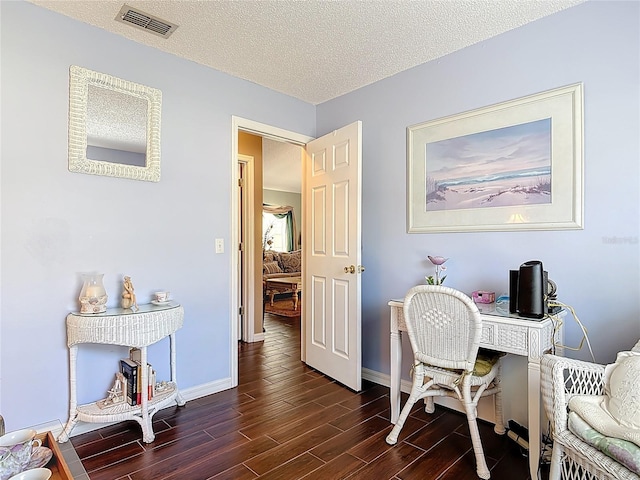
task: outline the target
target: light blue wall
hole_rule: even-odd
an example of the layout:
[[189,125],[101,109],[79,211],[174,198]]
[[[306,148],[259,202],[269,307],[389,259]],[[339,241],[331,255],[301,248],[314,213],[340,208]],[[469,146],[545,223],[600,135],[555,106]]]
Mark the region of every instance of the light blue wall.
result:
[[[446,284],[468,292],[479,289],[508,292],[508,272],[527,260],[540,259],[558,285],[559,299],[572,306],[587,329],[598,362],[612,362],[618,350],[631,347],[640,336],[639,188],[640,184],[639,114],[640,8],[639,2],[588,2],[376,83],[317,107],[318,136],[356,120],[363,121],[363,265],[363,307],[364,367],[389,374],[388,299],[401,298],[409,287],[424,282],[424,276],[434,272],[427,255],[449,256]],[[585,208],[584,231],[406,234],[406,130],[408,126],[578,82],[584,82]],[[575,321],[566,318],[566,344],[577,347],[582,335]],[[408,378],[410,351],[405,341],[403,378]],[[586,346],[579,352],[566,355],[590,359]]]
[[[178,334],[178,377],[181,388],[196,387],[230,377],[230,298],[231,166],[232,114],[310,136],[315,135],[315,107],[259,86],[133,42],[25,2],[2,2],[1,7],[2,114],[1,177],[1,380],[0,409],[9,430],[56,419],[66,421],[68,410],[68,352],[66,346],[65,317],[70,310],[77,310],[80,287],[77,272],[92,270],[104,271],[110,306],[118,304],[123,274],[131,275],[140,303],[146,303],[154,290],[166,289],[185,306],[185,324]],[[67,138],[69,65],[77,65],[160,89],[163,95],[161,143],[162,149],[162,180],[154,183],[70,173],[67,168]],[[127,352],[118,347],[84,346],[80,348],[79,401],[85,403],[104,397],[113,380],[118,358]],[[168,377],[167,341],[150,348],[151,361],[159,370],[159,379]],[[226,253],[215,255],[214,238],[225,239]]]

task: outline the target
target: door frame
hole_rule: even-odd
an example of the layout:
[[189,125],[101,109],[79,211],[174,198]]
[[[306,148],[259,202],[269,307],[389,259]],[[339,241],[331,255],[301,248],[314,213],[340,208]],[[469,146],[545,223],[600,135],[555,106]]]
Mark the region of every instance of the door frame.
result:
[[[238,153],[236,167],[240,164],[244,164],[243,185],[236,184],[243,190],[242,203],[238,207],[238,215],[242,211],[242,225],[238,224],[238,236],[241,229],[244,233],[244,241],[241,248],[241,237],[233,246],[237,244],[238,262],[234,264],[240,266],[242,271],[239,280],[242,284],[241,290],[238,283],[238,293],[236,298],[240,298],[240,292],[242,292],[241,305],[245,307],[242,316],[242,325],[240,330],[236,332],[237,338],[246,342],[254,342],[253,328],[249,329],[249,320],[254,318],[255,303],[249,294],[250,290],[251,272],[255,271],[255,258],[246,253],[253,251],[254,237],[248,234],[251,230],[249,226],[253,225],[255,212],[252,206],[254,202],[254,167],[255,157]],[[244,261],[240,262],[240,256],[244,256]],[[239,313],[240,305],[237,310],[231,310]]]
[[[238,386],[238,340],[237,323],[239,279],[237,264],[239,260],[239,204],[237,191],[239,178],[238,167],[239,156],[238,145],[238,132],[242,131],[262,137],[283,141],[303,147],[315,138],[251,120],[236,116],[232,116],[232,151],[231,160],[232,164],[231,199],[231,240],[230,269],[231,275],[230,314],[230,370],[232,387]],[[245,257],[253,267],[248,273],[246,280],[249,286],[254,285],[257,273],[255,263],[257,243],[251,240],[245,251]],[[255,328],[258,313],[263,314],[253,307],[254,314],[252,319],[247,314],[248,338],[252,338],[256,341],[263,339],[263,334],[256,335]],[[254,305],[256,304],[256,293],[250,287],[247,294],[248,301]],[[256,239],[256,234],[252,223],[245,234],[245,238]],[[253,178],[253,193],[258,189],[262,189],[262,178]],[[254,205],[248,205],[248,209],[254,214]],[[302,189],[306,188],[303,182]],[[304,225],[300,226],[303,232]],[[305,328],[302,322],[301,328]],[[255,196],[251,197],[255,200]]]

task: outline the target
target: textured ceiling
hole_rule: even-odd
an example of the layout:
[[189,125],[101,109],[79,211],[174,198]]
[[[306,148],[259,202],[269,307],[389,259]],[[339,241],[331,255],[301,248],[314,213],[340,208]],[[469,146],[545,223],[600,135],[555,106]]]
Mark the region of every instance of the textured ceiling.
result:
[[[90,0],[29,0],[30,2],[136,41],[253,82],[313,104],[318,104],[413,67],[580,3],[585,0],[308,0],[146,0],[138,1]],[[165,39],[114,20],[123,3],[180,26],[169,38]]]
[[263,188],[273,190],[297,193],[301,193],[301,182],[302,174],[301,161],[302,147],[283,142],[263,138]]

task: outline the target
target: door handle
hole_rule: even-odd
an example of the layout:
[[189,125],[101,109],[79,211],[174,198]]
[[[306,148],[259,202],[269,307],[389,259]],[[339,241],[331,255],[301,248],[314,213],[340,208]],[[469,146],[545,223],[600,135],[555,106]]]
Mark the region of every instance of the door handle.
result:
[[344,267],[344,273],[348,273],[353,274],[357,273],[361,273],[365,271],[365,267],[363,265],[359,265],[357,268],[355,265],[352,265]]

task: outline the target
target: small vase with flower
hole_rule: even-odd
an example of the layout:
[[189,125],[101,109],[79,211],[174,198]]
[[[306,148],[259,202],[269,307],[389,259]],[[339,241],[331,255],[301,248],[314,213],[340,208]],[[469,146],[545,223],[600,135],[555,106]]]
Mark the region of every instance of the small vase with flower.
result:
[[441,277],[441,273],[446,270],[446,266],[443,264],[449,259],[441,256],[428,256],[428,258],[435,267],[435,275],[430,275],[425,277],[426,283],[429,285],[442,285],[447,276],[445,275]]

